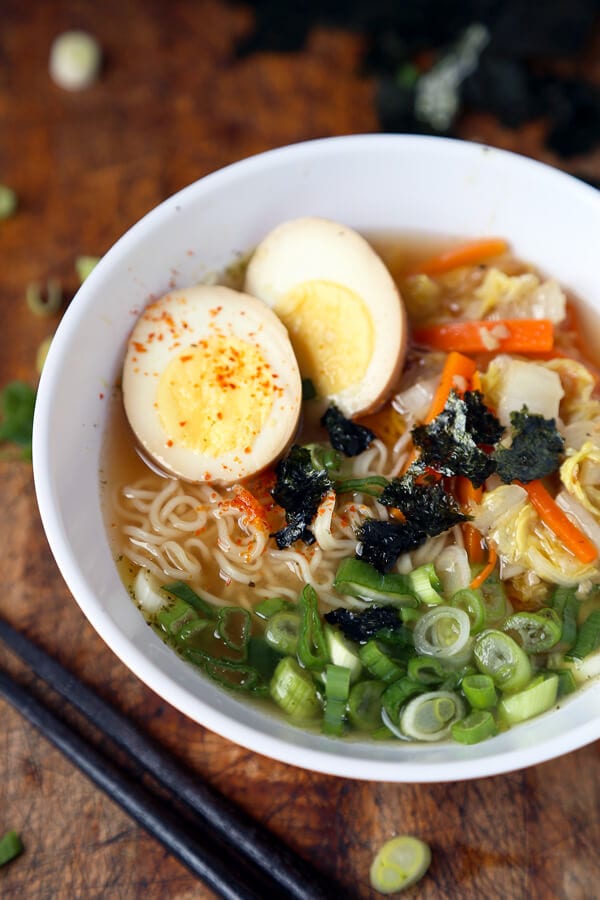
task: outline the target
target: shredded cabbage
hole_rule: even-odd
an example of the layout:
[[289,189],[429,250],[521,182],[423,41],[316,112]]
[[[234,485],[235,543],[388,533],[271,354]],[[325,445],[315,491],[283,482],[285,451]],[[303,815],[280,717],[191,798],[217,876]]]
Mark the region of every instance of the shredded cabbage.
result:
[[583,564],[565,549],[554,533],[543,523],[527,497],[526,491],[517,485],[503,485],[485,494],[475,514],[474,524],[495,548],[501,557],[509,563],[532,570],[542,580],[556,584],[575,585],[587,578],[598,578],[600,572],[596,564]]
[[563,422],[567,425],[575,421],[588,420],[600,416],[600,401],[592,397],[595,381],[594,376],[582,363],[570,358],[558,358],[543,363],[544,367],[558,374],[563,390],[563,396],[560,403],[559,414]]
[[527,273],[511,276],[496,268],[490,268],[480,286],[474,292],[474,296],[479,300],[478,318],[538,318],[550,319],[554,324],[564,320],[566,312],[566,298],[558,283],[553,279],[540,283],[540,279],[533,273]]
[[541,415],[548,419],[554,419],[558,417],[560,402],[564,392],[559,375],[542,364],[513,358],[505,354],[500,354],[490,364],[486,372],[481,377],[483,390],[487,401],[496,411],[498,418],[503,425],[510,424],[510,412],[520,410],[526,404],[529,412]]
[[408,278],[403,289],[403,298],[412,321],[417,322],[439,313],[439,299],[441,292],[440,286],[426,274],[418,274]]
[[600,447],[590,441],[586,441],[578,451],[570,451],[560,469],[561,480],[567,490],[571,494],[588,510],[597,518],[600,518]]

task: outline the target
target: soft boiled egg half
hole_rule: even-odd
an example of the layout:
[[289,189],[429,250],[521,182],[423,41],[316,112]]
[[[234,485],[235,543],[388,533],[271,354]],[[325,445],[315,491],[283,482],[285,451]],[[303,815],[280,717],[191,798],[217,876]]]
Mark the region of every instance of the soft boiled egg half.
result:
[[395,385],[403,365],[406,348],[406,322],[404,306],[394,281],[382,260],[364,238],[348,227],[323,218],[305,217],[283,223],[268,234],[257,247],[250,260],[246,273],[245,290],[268,304],[287,327],[303,378],[311,379],[318,395],[335,404],[348,418],[374,411],[385,402]]
[[226,287],[202,285],[172,292],[147,306],[137,321],[129,340],[123,371],[123,396],[126,415],[143,451],[166,472],[192,482],[234,483],[265,468],[286,451],[297,430],[301,404],[301,377],[285,326],[264,302]]

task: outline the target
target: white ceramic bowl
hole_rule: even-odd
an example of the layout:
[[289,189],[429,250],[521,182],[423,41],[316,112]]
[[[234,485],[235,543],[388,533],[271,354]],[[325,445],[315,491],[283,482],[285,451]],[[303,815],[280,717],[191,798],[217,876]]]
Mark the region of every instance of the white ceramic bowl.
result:
[[563,754],[600,737],[600,684],[595,684],[554,711],[486,742],[468,747],[459,744],[421,745],[332,740],[318,734],[305,733],[223,691],[178,658],[152,631],[129,599],[117,573],[105,533],[99,498],[99,462],[110,388],[119,375],[133,312],[174,285],[186,286],[227,265],[238,251],[247,251],[276,223],[303,214],[333,218],[365,232],[415,230],[456,236],[507,236],[516,254],[537,264],[600,312],[600,281],[597,263],[600,238],[600,194],[565,174],[519,156],[475,144],[428,137],[369,135],[315,141],[279,149],[242,161],[192,184],[148,214],[114,245],[83,285],[65,315],[52,344],[40,384],[34,426],[34,473],[39,507],[50,545],[65,581],[87,618],[116,655],[162,698],[204,726],[248,748],[287,763],[351,778],[406,782],[446,781],[486,776],[523,767]]

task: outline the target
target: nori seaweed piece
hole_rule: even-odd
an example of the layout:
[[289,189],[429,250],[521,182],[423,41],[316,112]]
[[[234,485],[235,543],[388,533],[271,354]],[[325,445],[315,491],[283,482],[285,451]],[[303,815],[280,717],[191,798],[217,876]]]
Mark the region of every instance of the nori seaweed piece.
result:
[[402,622],[397,609],[392,606],[373,606],[360,611],[351,610],[342,607],[332,610],[324,615],[325,620],[330,624],[340,628],[345,637],[356,642],[365,642],[374,636],[383,629],[397,630],[402,628]]
[[367,518],[357,530],[357,536],[360,542],[356,552],[357,557],[371,564],[380,572],[386,572],[392,567],[399,555],[422,545],[427,539],[427,533],[418,525],[409,521],[401,522],[393,522]]
[[416,529],[417,525],[427,536],[435,536],[461,522],[468,521],[470,517],[463,513],[454,497],[445,490],[441,480],[416,479],[408,472],[400,478],[393,480],[383,491],[379,499],[382,504],[399,509]]
[[322,498],[332,487],[333,483],[325,469],[314,468],[310,451],[298,445],[294,445],[287,456],[280,460],[276,468],[277,481],[271,493],[275,501],[286,510],[287,526],[273,534],[280,549],[285,548],[300,539],[309,544],[315,540],[309,527],[317,511]]
[[[490,412],[487,419],[484,413],[474,414],[476,400],[465,401],[453,389],[442,412],[430,424],[417,426],[412,431],[413,442],[421,449],[420,463],[446,476],[462,475],[470,479],[475,487],[480,487],[495,469],[494,459],[478,446],[479,442],[489,444],[493,426],[490,420],[494,418]],[[480,425],[483,429],[480,435],[478,431]]]
[[507,447],[498,447],[494,453],[498,474],[503,482],[508,483],[516,480],[525,483],[550,475],[559,467],[564,449],[564,440],[557,430],[555,419],[545,419],[542,415],[529,413],[525,405],[521,410],[511,412],[510,417],[513,432],[511,445]]
[[331,444],[334,448],[349,457],[356,456],[366,450],[375,438],[373,431],[346,418],[336,406],[331,404],[321,419],[321,423],[327,430]]

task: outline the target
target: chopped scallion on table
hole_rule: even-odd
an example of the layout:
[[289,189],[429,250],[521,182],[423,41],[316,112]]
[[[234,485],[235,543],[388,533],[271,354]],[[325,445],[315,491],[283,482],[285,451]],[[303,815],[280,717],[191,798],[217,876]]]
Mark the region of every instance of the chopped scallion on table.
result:
[[24,849],[21,839],[18,833],[12,830],[4,835],[0,840],[0,867],[16,858]]
[[377,891],[384,894],[392,894],[403,890],[413,885],[424,876],[431,862],[431,851],[429,846],[423,841],[411,835],[401,835],[388,841],[381,847],[372,863],[370,871],[370,881],[373,888]]

